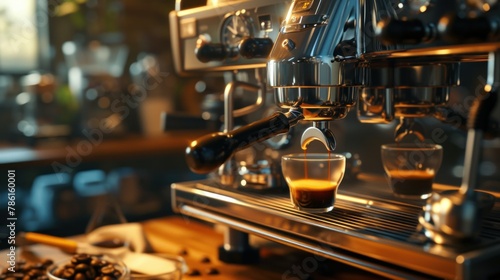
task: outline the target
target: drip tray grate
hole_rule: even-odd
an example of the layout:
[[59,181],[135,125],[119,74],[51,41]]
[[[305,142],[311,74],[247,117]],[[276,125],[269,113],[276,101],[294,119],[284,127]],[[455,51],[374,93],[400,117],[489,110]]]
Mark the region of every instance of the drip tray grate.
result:
[[[466,259],[473,255],[471,262],[477,264],[476,255],[481,255],[481,250],[489,250],[493,247],[497,248],[494,258],[500,258],[500,204],[498,200],[493,208],[485,217],[480,235],[476,240],[453,246],[446,246],[435,244],[428,240],[419,224],[418,219],[425,201],[409,201],[394,198],[389,191],[373,182],[349,183],[349,188],[339,189],[334,209],[330,213],[314,214],[306,213],[292,208],[288,192],[276,190],[264,192],[226,188],[212,181],[173,183],[174,209],[183,214],[208,218],[251,233],[264,235],[269,238],[316,253],[329,254],[332,258],[366,267],[371,267],[371,271],[377,270],[384,271],[390,275],[408,275],[404,274],[390,274],[395,271],[379,265],[367,265],[370,259],[375,263],[383,262],[387,265],[438,277],[455,278],[467,261],[457,264],[457,256],[462,256]],[[332,248],[331,252],[325,252],[318,248],[326,248]]]

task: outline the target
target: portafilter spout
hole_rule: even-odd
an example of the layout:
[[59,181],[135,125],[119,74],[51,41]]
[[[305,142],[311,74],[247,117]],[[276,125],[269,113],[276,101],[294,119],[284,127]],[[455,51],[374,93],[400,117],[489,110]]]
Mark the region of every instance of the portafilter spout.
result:
[[329,121],[314,121],[313,126],[306,129],[303,133],[301,139],[301,147],[303,150],[307,150],[307,146],[313,141],[315,140],[319,141],[324,144],[328,151],[332,151],[336,148],[336,143],[335,138],[333,132],[329,128]]
[[186,161],[189,167],[193,172],[203,174],[209,173],[215,170],[225,162],[236,152],[250,146],[255,143],[263,141],[279,134],[288,132],[291,127],[297,124],[301,120],[305,118],[300,107],[293,107],[287,113],[277,112],[269,117],[249,124],[231,131],[214,133],[203,136],[196,140],[192,141],[185,151]]
[[400,117],[400,121],[399,125],[395,128],[395,132],[394,136],[396,142],[401,142],[406,136],[411,135],[415,135],[418,139],[419,141],[423,142],[425,139],[423,131],[423,127],[414,120],[414,118]]
[[435,193],[429,198],[425,207],[423,213],[419,219],[420,223],[425,229],[425,234],[437,243],[453,243],[474,238],[479,232],[484,212],[492,206],[495,199],[490,193],[474,191],[478,182],[477,177],[481,157],[483,134],[489,126],[490,115],[494,108],[497,101],[498,90],[492,77],[497,77],[500,69],[500,53],[491,53],[488,62],[488,83],[484,89],[484,94],[477,96],[469,112],[467,142],[464,163],[464,170],[461,187],[456,191],[449,191],[441,193]]

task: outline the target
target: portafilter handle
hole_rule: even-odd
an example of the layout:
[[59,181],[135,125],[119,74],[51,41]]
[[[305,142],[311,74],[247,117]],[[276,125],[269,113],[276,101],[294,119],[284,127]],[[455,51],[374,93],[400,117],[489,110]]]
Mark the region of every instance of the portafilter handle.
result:
[[196,173],[205,174],[215,170],[227,160],[236,152],[250,146],[255,143],[268,139],[279,134],[288,132],[290,128],[304,118],[302,112],[295,108],[285,113],[277,112],[266,119],[260,120],[226,133],[221,132],[209,134],[191,142],[186,149],[186,161],[190,169]]

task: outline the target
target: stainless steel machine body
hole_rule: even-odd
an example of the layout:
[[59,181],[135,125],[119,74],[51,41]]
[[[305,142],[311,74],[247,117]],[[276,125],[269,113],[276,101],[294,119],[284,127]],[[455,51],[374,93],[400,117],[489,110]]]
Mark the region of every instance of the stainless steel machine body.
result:
[[[289,112],[279,112],[269,118],[232,131],[232,126],[226,126],[223,132],[209,135],[193,142],[187,149],[187,162],[195,172],[211,172],[221,165],[232,169],[231,160],[234,152],[278,134],[285,133],[300,122],[314,124],[303,132],[301,142],[304,149],[313,140],[320,140],[329,151],[335,149],[335,139],[329,125],[331,121],[344,119],[349,112],[356,109],[359,122],[385,124],[398,119],[400,123],[394,131],[394,140],[401,141],[411,133],[421,140],[426,136],[419,123],[420,119],[431,117],[443,120],[456,115],[447,105],[452,88],[459,85],[462,63],[483,62],[489,70],[485,88],[476,98],[495,92],[498,82],[498,66],[500,7],[495,2],[478,0],[465,1],[377,0],[367,1],[297,0],[290,3],[285,1],[216,1],[199,8],[171,12],[171,22],[177,71],[184,74],[196,74],[214,71],[237,71],[254,68],[266,70],[267,77],[258,88],[268,85],[273,89],[276,105]],[[173,207],[179,213],[226,225],[230,228],[224,247],[242,252],[249,248],[244,234],[254,234],[331,259],[346,263],[390,278],[419,279],[437,278],[454,279],[484,279],[500,277],[500,268],[496,265],[500,259],[500,206],[497,197],[484,217],[474,217],[480,219],[477,237],[451,242],[440,242],[436,237],[445,235],[429,217],[437,211],[421,201],[407,201],[392,196],[385,182],[367,178],[342,183],[334,210],[324,214],[307,214],[291,209],[288,192],[258,192],[221,179],[172,184]],[[490,129],[488,117],[483,115],[482,125],[468,127],[471,138],[466,158],[476,157],[481,148],[482,134]],[[474,192],[475,182],[470,178],[472,168],[465,173],[468,186],[466,193]],[[461,116],[460,125],[465,126],[468,119]],[[273,27],[252,30],[249,26]],[[226,123],[231,122],[228,109]]]
[[[435,244],[426,237],[418,221],[422,206],[413,202],[393,198],[385,182],[370,180],[365,182],[352,183],[340,188],[334,210],[324,214],[310,214],[301,212],[291,207],[288,193],[257,193],[227,188],[215,181],[186,182],[173,184],[173,208],[180,214],[225,225],[237,230],[258,236],[366,270],[391,279],[494,279],[500,275],[498,265],[500,246],[500,204],[497,202],[493,210],[484,219],[480,237],[475,241],[453,246]],[[298,275],[290,275],[288,279],[294,279]]]

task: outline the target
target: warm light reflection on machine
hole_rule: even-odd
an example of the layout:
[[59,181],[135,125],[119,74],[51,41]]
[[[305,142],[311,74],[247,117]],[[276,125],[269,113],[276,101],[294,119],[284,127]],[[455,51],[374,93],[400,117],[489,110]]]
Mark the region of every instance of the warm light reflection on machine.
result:
[[[201,197],[205,197],[212,198],[226,202],[232,203],[235,204],[240,204],[242,203],[238,200],[231,197],[215,193],[211,192],[207,192],[202,190],[197,189],[193,191],[195,194],[200,196]],[[199,203],[203,204],[202,202]]]
[[353,202],[359,204],[367,205],[365,206],[368,207],[373,206],[374,202],[373,200],[369,200],[356,197],[339,194],[337,194],[337,197],[342,200]]

